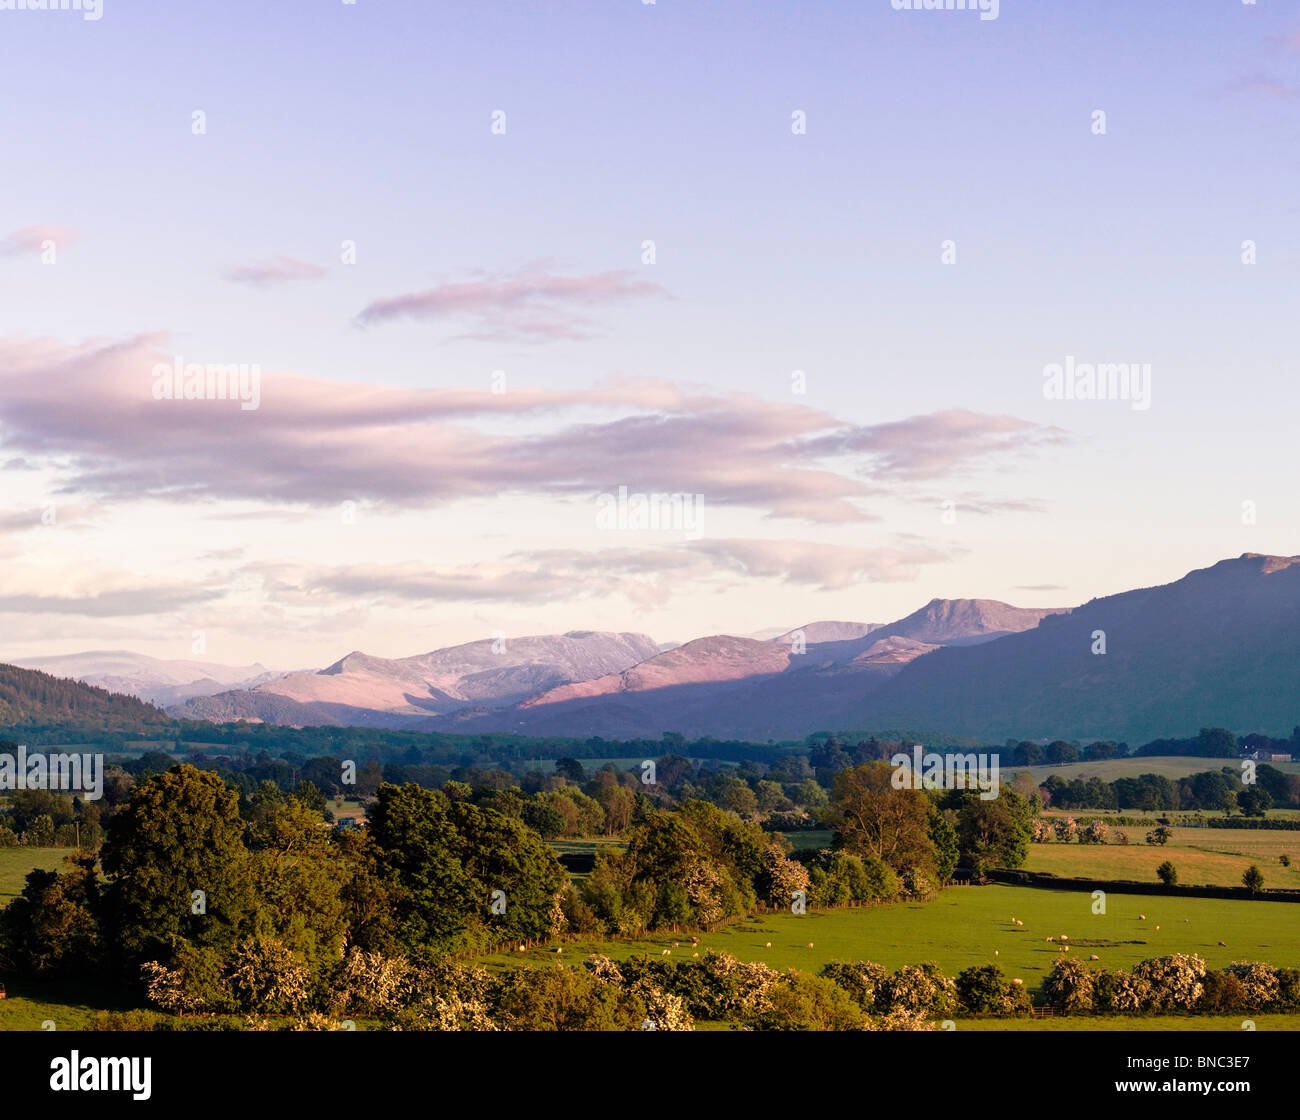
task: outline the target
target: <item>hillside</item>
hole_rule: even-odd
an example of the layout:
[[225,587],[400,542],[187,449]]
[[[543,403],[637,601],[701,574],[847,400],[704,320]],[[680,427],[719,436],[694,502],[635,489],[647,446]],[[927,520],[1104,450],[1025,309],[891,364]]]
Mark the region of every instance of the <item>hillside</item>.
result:
[[170,708],[179,717],[216,720],[247,719],[277,723],[398,727],[423,727],[429,718],[469,708],[479,710],[509,706],[550,689],[623,671],[660,653],[657,644],[645,634],[575,631],[564,634],[480,640],[401,659],[386,659],[359,652],[350,653],[319,672],[288,674],[247,691],[227,691]]
[[[1285,736],[1300,719],[1300,558],[1246,554],[1191,573],[1174,583],[1095,599],[1066,615],[1046,618],[1037,628],[981,646],[942,649],[918,660],[847,711],[855,726],[930,726],[996,741],[1009,737],[1100,738],[1140,742],[1163,735],[1193,735],[1202,726],[1219,726]],[[1100,632],[1105,634],[1105,653],[1093,653]]]
[[170,720],[162,711],[133,697],[111,693],[104,689],[7,664],[0,664],[0,726],[14,724],[22,725],[61,721],[97,725],[107,729],[128,729],[145,725],[170,724]]

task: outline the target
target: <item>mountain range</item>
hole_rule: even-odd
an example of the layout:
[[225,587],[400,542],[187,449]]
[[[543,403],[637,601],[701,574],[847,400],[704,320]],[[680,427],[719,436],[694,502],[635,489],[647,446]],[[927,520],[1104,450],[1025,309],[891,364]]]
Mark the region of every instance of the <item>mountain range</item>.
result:
[[[667,647],[642,634],[593,631],[473,642],[391,660],[354,651],[320,671],[273,674],[257,665],[236,669],[197,663],[156,663],[190,682],[146,680],[120,654],[71,655],[61,667],[104,678],[112,670],[137,691],[205,686],[167,707],[173,716],[221,721],[244,719],[297,726],[332,725],[572,737],[657,738],[664,732],[757,740],[800,738],[815,730],[928,729],[997,743],[1007,738],[1146,739],[1195,733],[1202,725],[1286,735],[1300,718],[1300,558],[1249,553],[1190,573],[1174,583],[1111,595],[1071,608],[1027,609],[988,599],[938,599],[889,624],[823,620],[762,638],[714,635]],[[233,687],[208,692],[219,671],[242,679]],[[25,661],[43,667],[59,659]]]
[[234,689],[251,689],[280,675],[259,664],[237,667],[204,661],[160,659],[127,651],[117,650],[15,659],[12,664],[63,678],[70,678],[116,693],[135,697],[161,707],[178,703],[195,696],[203,696]]

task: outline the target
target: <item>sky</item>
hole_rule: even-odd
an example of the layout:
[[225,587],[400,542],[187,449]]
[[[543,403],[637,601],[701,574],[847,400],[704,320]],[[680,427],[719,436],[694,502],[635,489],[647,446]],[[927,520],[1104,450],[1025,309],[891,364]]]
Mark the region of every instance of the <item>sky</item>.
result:
[[[1300,12],[1289,4],[1196,0],[1170,6],[1003,0],[990,20],[977,11],[896,10],[889,0],[804,4],[691,0],[448,4],[315,0],[184,5],[104,0],[98,12],[14,10],[0,0],[0,67],[7,79],[0,237],[0,660],[105,648],[286,669],[325,666],[353,649],[393,658],[487,637],[598,629],[644,632],[663,642],[835,620],[888,623],[939,596],[1057,607],[1164,582],[1245,551],[1300,554],[1295,478]],[[166,399],[161,368],[243,364],[246,399]],[[1048,370],[1117,363],[1142,372],[1118,400],[1052,397]],[[641,495],[690,495],[654,523],[640,527]]]

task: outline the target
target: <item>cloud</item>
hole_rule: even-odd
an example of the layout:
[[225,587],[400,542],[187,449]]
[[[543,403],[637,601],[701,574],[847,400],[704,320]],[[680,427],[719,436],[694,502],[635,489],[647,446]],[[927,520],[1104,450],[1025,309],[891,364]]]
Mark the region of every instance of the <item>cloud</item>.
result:
[[820,590],[833,591],[864,583],[912,582],[919,576],[922,566],[950,561],[952,554],[936,548],[921,545],[881,548],[846,547],[802,540],[731,540],[694,542],[688,547],[693,551],[708,557],[721,568],[754,578],[776,579],[784,583],[812,586]]
[[914,416],[898,421],[854,428],[820,438],[808,445],[807,449],[823,454],[863,454],[870,458],[870,473],[874,476],[916,480],[937,478],[994,456],[1006,456],[1067,442],[1070,436],[1061,428],[1041,425],[1012,416],[987,414],[956,409]]
[[624,270],[572,276],[557,275],[540,265],[511,274],[482,274],[471,280],[447,283],[423,291],[376,300],[361,310],[357,322],[369,326],[400,319],[439,322],[458,320],[469,322],[471,338],[514,338],[534,341],[579,340],[591,337],[590,321],[575,311],[635,299],[668,295],[659,284],[637,278]]
[[16,230],[0,240],[0,256],[14,256],[26,253],[40,253],[44,241],[53,241],[59,249],[77,241],[77,235],[71,230],[61,226],[45,225],[35,225]]
[[496,562],[435,568],[420,563],[344,565],[330,568],[301,563],[255,563],[242,570],[258,578],[269,597],[284,605],[319,605],[333,600],[402,603],[497,602],[533,604],[619,596],[640,604],[661,603],[688,585],[734,586],[737,580],[770,580],[832,592],[865,583],[908,582],[917,579],[923,566],[950,561],[953,553],[924,545],[902,544],[877,548],[851,547],[796,540],[729,539],[689,542],[660,547],[584,550],[554,549],[515,552]]
[[1064,591],[1068,589],[1063,586],[1054,584],[1039,584],[1035,585],[1016,585],[1016,590],[1022,590],[1039,592],[1058,591]]
[[261,265],[240,267],[228,270],[224,276],[228,281],[258,288],[281,286],[294,282],[317,279],[326,275],[328,271],[324,267],[278,255],[273,262]]
[[100,618],[161,614],[221,598],[222,592],[200,589],[138,587],[105,591],[89,595],[60,597],[38,594],[0,594],[0,613],[29,613],[77,615]]
[[100,498],[247,501],[263,508],[230,516],[278,517],[265,506],[336,506],[348,500],[388,508],[428,508],[461,500],[524,495],[594,499],[625,484],[631,492],[701,494],[707,506],[743,506],[764,514],[823,523],[869,522],[877,517],[865,504],[919,478],[948,477],[1062,441],[1065,433],[1008,416],[945,412],[862,428],[801,403],[765,401],[747,394],[707,395],[653,379],[613,379],[582,390],[514,389],[495,395],[488,386],[445,389],[397,388],[262,371],[260,408],[246,411],[235,400],[154,400],[153,366],[173,362],[163,335],[70,347],[52,342],[0,342],[0,427],[5,451],[59,470],[62,491]]
[[1229,91],[1235,93],[1262,93],[1278,99],[1288,99],[1296,95],[1297,89],[1279,80],[1262,76],[1253,76],[1238,81],[1229,86]]

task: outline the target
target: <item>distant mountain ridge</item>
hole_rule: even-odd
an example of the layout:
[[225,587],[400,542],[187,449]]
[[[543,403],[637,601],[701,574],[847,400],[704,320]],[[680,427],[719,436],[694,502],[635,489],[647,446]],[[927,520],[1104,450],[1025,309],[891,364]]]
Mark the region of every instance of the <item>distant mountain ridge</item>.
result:
[[386,659],[353,651],[319,672],[287,674],[249,691],[232,691],[193,700],[169,709],[175,716],[215,720],[250,719],[306,725],[310,723],[394,727],[424,726],[422,721],[468,708],[485,710],[512,705],[551,688],[620,671],[660,653],[658,645],[644,634],[572,631],[567,634],[485,639],[400,659]]
[[13,664],[63,678],[70,678],[117,693],[130,695],[162,707],[196,696],[209,695],[233,688],[253,688],[280,675],[259,664],[241,667],[196,660],[160,659],[127,651],[113,650],[15,659]]
[[[894,623],[814,622],[765,640],[714,634],[666,650],[645,635],[582,631],[501,641],[482,640],[397,660],[352,652],[318,672],[289,674],[253,687],[192,698],[170,709],[174,715],[215,720],[250,719],[290,725],[342,725],[566,737],[656,738],[666,731],[759,741],[799,738],[822,729],[912,727],[988,742],[1017,738],[1117,739],[1137,743],[1164,736],[1192,735],[1204,725],[1285,736],[1300,720],[1300,557],[1247,553],[1189,573],[1175,582],[1096,598],[1076,608],[1018,608],[988,599],[935,600]],[[75,702],[94,707],[88,695]]]
[[133,697],[113,694],[101,688],[8,664],[0,664],[0,725],[22,725],[61,721],[72,723],[92,723],[107,729],[133,729],[148,725],[165,725],[171,722],[164,712]]

